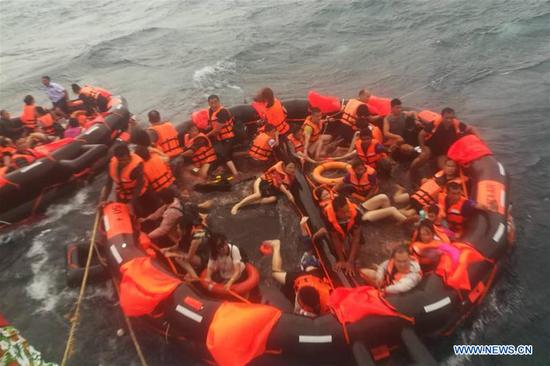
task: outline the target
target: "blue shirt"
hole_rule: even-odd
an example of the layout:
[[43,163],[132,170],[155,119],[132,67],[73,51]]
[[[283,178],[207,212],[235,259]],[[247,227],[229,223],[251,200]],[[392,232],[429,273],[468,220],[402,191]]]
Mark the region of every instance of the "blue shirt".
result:
[[58,84],[53,82],[50,82],[48,86],[44,86],[44,88],[50,100],[54,103],[60,101],[65,96],[64,91],[65,93],[65,88]]

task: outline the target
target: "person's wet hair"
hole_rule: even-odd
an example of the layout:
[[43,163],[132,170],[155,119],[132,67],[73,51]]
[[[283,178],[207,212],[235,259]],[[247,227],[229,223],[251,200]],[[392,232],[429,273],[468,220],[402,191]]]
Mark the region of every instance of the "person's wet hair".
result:
[[23,100],[26,105],[32,105],[30,104],[34,103],[34,97],[31,95],[26,95],[24,99]]
[[160,113],[156,110],[151,110],[148,114],[148,118],[150,122],[154,123],[159,122],[161,118],[160,117]]
[[301,306],[304,310],[312,312],[316,314],[320,314],[320,297],[318,291],[314,287],[310,286],[304,286],[300,288],[297,294],[298,301]]
[[391,107],[398,106],[398,105],[402,105],[402,103],[400,99],[396,98],[395,98],[390,101],[390,103]]

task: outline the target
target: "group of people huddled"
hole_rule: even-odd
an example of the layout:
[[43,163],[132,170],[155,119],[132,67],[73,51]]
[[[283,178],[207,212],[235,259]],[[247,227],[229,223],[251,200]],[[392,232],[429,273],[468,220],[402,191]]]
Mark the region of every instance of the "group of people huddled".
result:
[[0,110],[0,177],[30,164],[40,156],[33,149],[40,145],[44,145],[63,138],[74,138],[81,134],[95,116],[110,109],[112,96],[110,92],[104,89],[87,85],[82,87],[77,84],[72,84],[72,90],[76,98],[71,101],[66,89],[59,84],[51,81],[49,76],[43,76],[41,80],[44,89],[53,106],[49,108],[35,104],[35,98],[31,95],[26,95],[23,100],[23,107],[20,116],[13,118],[7,110]]

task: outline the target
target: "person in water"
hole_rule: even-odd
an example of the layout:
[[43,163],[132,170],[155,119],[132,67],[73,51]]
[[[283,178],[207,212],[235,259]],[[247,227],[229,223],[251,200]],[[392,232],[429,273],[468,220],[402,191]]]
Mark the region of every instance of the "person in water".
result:
[[287,197],[290,202],[294,203],[294,198],[289,190],[294,180],[295,166],[293,162],[285,165],[283,161],[279,161],[263,173],[254,183],[253,188],[254,192],[250,195],[244,198],[232,207],[231,211],[232,215],[236,215],[239,209],[245,206],[256,204],[267,204],[277,202],[277,197],[281,192]]
[[226,290],[230,290],[231,286],[235,283],[244,280],[245,272],[245,265],[240,251],[238,247],[229,243],[225,235],[218,233],[212,233],[209,238],[210,254],[207,266],[207,270],[205,278],[205,282],[210,282],[223,283]]
[[209,118],[208,123],[211,130],[206,135],[212,142],[217,155],[218,161],[221,164],[225,164],[233,176],[233,177],[237,177],[239,173],[233,161],[232,153],[235,135],[234,130],[234,122],[233,117],[229,111],[221,105],[219,97],[216,95],[210,95],[208,98],[208,102],[209,106],[208,113]]
[[[287,272],[283,270],[283,263],[281,253],[281,243],[279,239],[265,241],[264,243],[272,246],[273,250],[272,259],[272,276],[277,282],[283,286],[283,293],[294,301],[294,313],[310,317],[315,317],[329,312],[328,306],[327,302],[331,291],[331,287],[325,279],[318,260],[309,250],[305,252],[301,259],[300,263],[301,271],[295,271]],[[318,238],[326,232],[326,229],[322,228],[310,239],[306,228],[308,217],[303,217],[300,222],[301,232],[302,233],[301,242],[309,249]]]
[[378,288],[385,294],[397,294],[409,291],[415,287],[420,281],[422,277],[420,266],[417,261],[410,256],[407,246],[398,246],[393,252],[390,259],[385,261],[377,266],[376,270],[368,268],[362,268],[360,271],[362,276],[369,284]]
[[42,76],[42,80],[43,88],[46,92],[52,104],[54,110],[59,113],[64,117],[69,113],[68,102],[68,94],[65,88],[60,85],[60,84],[52,82],[50,76]]

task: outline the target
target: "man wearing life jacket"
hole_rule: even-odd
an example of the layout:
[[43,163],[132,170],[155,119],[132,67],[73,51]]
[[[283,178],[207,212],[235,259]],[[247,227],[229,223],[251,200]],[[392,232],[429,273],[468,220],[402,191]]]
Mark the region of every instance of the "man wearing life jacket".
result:
[[9,138],[13,141],[15,141],[20,138],[24,134],[25,130],[19,118],[11,118],[10,113],[6,110],[2,109],[0,112],[0,136],[3,136]]
[[[338,195],[323,208],[324,215],[328,222],[328,230],[335,255],[337,258],[337,262],[335,266],[335,270],[342,270],[349,275],[355,272],[355,261],[358,255],[359,247],[363,242],[362,234],[360,229],[357,209],[351,201],[342,195]],[[346,241],[349,249],[345,249]]]
[[108,109],[108,105],[113,93],[101,88],[88,85],[81,87],[77,84],[72,84],[71,86],[73,91],[83,103],[88,113],[92,113],[96,109],[100,112],[106,112]]
[[147,130],[150,136],[151,142],[172,159],[177,157],[184,151],[180,145],[180,141],[177,130],[175,128],[169,121],[161,121],[161,114],[156,110],[151,110],[148,114],[148,119],[151,125]]
[[277,129],[272,125],[268,124],[264,126],[263,131],[260,131],[253,141],[249,150],[249,154],[254,160],[267,163],[272,158],[273,152],[274,147],[278,146],[279,142],[279,135]]
[[208,100],[209,107],[208,114],[209,119],[208,122],[212,129],[206,134],[212,142],[218,158],[218,162],[226,165],[234,177],[238,176],[238,171],[233,161],[232,153],[235,134],[234,131],[234,121],[233,117],[229,111],[221,105],[218,95],[209,95]]
[[137,145],[134,152],[143,159],[143,170],[149,189],[158,194],[165,190],[178,190],[173,185],[175,181],[175,178],[170,167],[167,162],[163,160],[162,156],[154,152],[152,152],[146,147]]
[[50,136],[61,137],[64,131],[63,127],[57,122],[51,111],[44,110],[41,106],[35,107],[37,118],[38,125],[44,134]]
[[463,194],[461,185],[456,182],[449,182],[446,187],[447,193],[440,197],[439,205],[442,212],[450,229],[455,233],[458,239],[462,236],[464,225],[468,218],[472,216],[475,212],[477,210],[489,211],[489,208],[483,204],[470,199],[465,198]]
[[409,255],[408,247],[404,246],[400,246],[393,250],[391,258],[378,265],[376,270],[368,268],[361,269],[361,275],[368,283],[379,288],[382,293],[387,294],[395,294],[404,293],[414,288],[420,281],[422,277],[422,273],[419,265],[417,261]]
[[13,171],[24,167],[32,164],[37,158],[33,151],[30,148],[29,143],[26,138],[21,138],[16,141],[16,150],[11,156],[8,167],[6,174]]
[[428,158],[433,158],[437,159],[438,166],[442,168],[449,148],[454,142],[464,135],[472,133],[477,135],[477,132],[471,127],[458,120],[455,115],[455,111],[451,108],[447,107],[441,111],[441,117],[436,118],[432,121],[423,121],[425,127],[419,134],[419,142],[423,150],[426,146],[429,153]]
[[303,217],[300,223],[302,234],[300,241],[305,248],[306,251],[302,257],[300,263],[301,270],[287,272],[283,270],[283,262],[281,254],[281,243],[279,239],[264,241],[264,244],[269,244],[273,248],[272,259],[272,276],[282,287],[282,292],[294,303],[294,313],[310,317],[316,317],[324,314],[329,313],[328,303],[328,299],[332,289],[330,284],[324,276],[318,260],[311,252],[312,246],[320,236],[324,234],[325,228],[321,229],[310,238],[307,233],[307,229],[306,224],[309,217]]
[[275,97],[272,89],[268,88],[263,88],[260,92],[256,99],[258,101],[264,103],[266,107],[265,116],[264,116],[267,123],[275,127],[280,137],[287,135],[290,131],[290,127],[287,121],[287,112],[280,100]]
[[[143,165],[143,161],[138,155],[131,153],[127,145],[123,143],[119,143],[113,149],[113,156],[110,161],[109,166],[109,173],[106,185],[103,190],[101,196],[101,201],[105,201],[111,192],[114,181],[116,188],[116,201],[124,203],[130,203],[136,212],[142,211],[139,200],[145,193],[147,188],[147,183],[144,176]],[[137,216],[143,216],[138,214]]]
[[232,207],[231,211],[232,215],[236,215],[239,209],[245,206],[256,204],[267,204],[276,202],[281,191],[291,203],[295,202],[293,195],[289,190],[294,181],[295,166],[293,162],[285,165],[283,161],[279,161],[267,170],[259,177],[255,180],[253,187],[254,192],[250,195],[244,198]]
[[294,128],[291,133],[287,136],[289,141],[292,146],[294,150],[298,155],[299,156],[304,154],[304,134],[302,128]]
[[376,122],[377,116],[371,114],[367,105],[367,103],[370,97],[370,93],[365,89],[361,89],[358,94],[357,98],[348,100],[343,107],[342,113],[340,119],[340,126],[338,135],[346,141],[351,141],[353,137],[354,132],[358,130],[357,122],[358,116],[368,124]]
[[217,159],[215,151],[209,138],[205,134],[201,133],[195,125],[191,125],[188,132],[184,137],[184,151],[181,156],[192,158],[190,159],[199,170],[198,174],[201,179],[206,180],[208,176],[208,172],[211,166]]
[[59,84],[52,82],[49,76],[42,76],[41,80],[44,88],[53,106],[53,109],[64,117],[69,113],[68,102],[68,94],[64,87]]
[[22,113],[20,118],[21,122],[25,128],[26,134],[31,133],[35,131],[37,127],[37,117],[35,109],[35,101],[33,95],[26,95],[24,99],[24,104]]
[[323,133],[324,131],[325,123],[322,119],[322,114],[320,109],[313,107],[310,111],[310,115],[305,120],[302,126],[302,129],[304,137],[304,149],[306,156],[310,156],[314,160],[318,159],[323,152],[323,148],[326,143],[330,142],[331,136]]
[[374,196],[378,191],[377,175],[376,170],[369,166],[364,164],[362,160],[356,159],[351,162],[351,163],[347,170],[346,174],[341,182],[336,185],[335,191],[339,192],[343,186],[347,185],[353,187],[354,193],[362,202],[367,200]]

